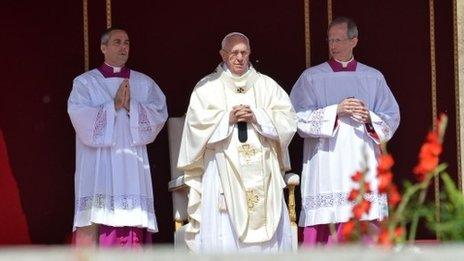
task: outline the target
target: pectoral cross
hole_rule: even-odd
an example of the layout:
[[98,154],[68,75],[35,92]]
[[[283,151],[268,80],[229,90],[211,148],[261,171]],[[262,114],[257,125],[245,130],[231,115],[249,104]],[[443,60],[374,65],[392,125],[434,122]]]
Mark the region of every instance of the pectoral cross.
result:
[[237,87],[236,89],[236,93],[244,93],[245,91],[246,90],[242,87]]

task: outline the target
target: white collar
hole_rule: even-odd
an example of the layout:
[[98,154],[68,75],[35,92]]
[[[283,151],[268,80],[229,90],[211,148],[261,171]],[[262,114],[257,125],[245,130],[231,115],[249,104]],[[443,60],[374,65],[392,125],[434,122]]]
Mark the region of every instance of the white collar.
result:
[[346,61],[340,61],[336,59],[333,59],[336,61],[341,64],[342,64],[342,67],[345,68],[346,68],[351,61],[353,61],[354,57],[353,55],[350,60]]
[[121,72],[122,67],[118,67],[112,66],[108,64],[105,62],[106,65],[112,68],[113,68],[113,73],[117,73]]
[[240,81],[246,79],[251,70],[250,71],[251,65],[248,65],[248,69],[247,70],[244,74],[240,75],[235,74],[230,71],[228,67],[225,63],[222,63],[222,67],[225,73],[230,77],[235,80]]

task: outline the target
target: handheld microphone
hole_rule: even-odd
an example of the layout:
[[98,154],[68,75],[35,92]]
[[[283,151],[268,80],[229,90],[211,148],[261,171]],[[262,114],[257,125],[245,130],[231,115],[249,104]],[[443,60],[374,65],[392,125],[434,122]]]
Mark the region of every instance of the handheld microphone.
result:
[[238,132],[238,138],[241,143],[243,143],[247,141],[247,122],[237,122]]

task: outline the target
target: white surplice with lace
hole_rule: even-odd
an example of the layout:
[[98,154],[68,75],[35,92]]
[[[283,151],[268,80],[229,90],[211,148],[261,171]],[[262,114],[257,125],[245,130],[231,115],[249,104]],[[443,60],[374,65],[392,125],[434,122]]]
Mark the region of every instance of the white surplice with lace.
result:
[[94,69],[79,76],[74,80],[71,94],[68,101],[68,111],[76,133],[75,209],[74,222],[74,228],[86,226],[96,223],[117,227],[128,226],[145,228],[151,232],[158,232],[155,214],[153,192],[150,169],[147,153],[146,144],[153,142],[167,119],[167,111],[164,94],[153,80],[144,74],[134,71],[130,71],[130,113],[123,109],[116,111],[114,105],[114,97],[123,79],[115,77],[105,78],[98,70]]
[[[351,210],[352,206],[347,199],[349,193],[354,186],[351,177],[356,171],[361,171],[366,164],[368,168],[367,179],[374,191],[366,197],[372,204],[369,214],[361,218],[367,220],[381,219],[386,215],[388,209],[386,196],[377,192],[378,182],[376,178],[377,155],[379,154],[379,143],[390,140],[399,124],[400,118],[398,105],[383,76],[379,71],[360,63],[357,64],[356,71],[334,72],[327,62],[322,64],[308,69],[300,77],[293,88],[290,96],[298,118],[298,134],[304,138],[304,148],[301,190],[302,202],[299,225],[303,227],[321,224],[347,222],[352,214]],[[368,132],[368,126],[348,117],[337,118],[337,105],[349,96],[364,101],[370,112],[374,134]]]

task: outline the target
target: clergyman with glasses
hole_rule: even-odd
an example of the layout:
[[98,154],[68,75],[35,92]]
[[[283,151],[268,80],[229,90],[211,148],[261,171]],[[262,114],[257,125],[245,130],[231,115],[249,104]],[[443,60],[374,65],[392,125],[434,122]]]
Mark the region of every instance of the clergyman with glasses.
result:
[[222,42],[220,53],[223,61],[213,73],[200,80],[192,92],[184,126],[178,162],[178,168],[185,172],[184,181],[190,187],[188,208],[189,218],[185,237],[187,245],[193,252],[235,252],[239,251],[272,252],[291,250],[292,237],[289,218],[283,192],[285,185],[282,174],[290,168],[288,153],[288,146],[296,130],[296,116],[287,93],[272,79],[256,71],[249,62],[250,44],[248,37],[241,33],[234,32],[225,36]]
[[356,61],[353,55],[353,50],[358,42],[358,30],[354,20],[344,17],[333,19],[328,28],[328,46],[331,57],[328,61],[305,70],[294,85],[290,95],[298,120],[298,133],[304,140],[304,149],[301,191],[302,203],[299,224],[303,231],[303,245],[329,244],[343,240],[341,232],[345,223],[352,217],[352,205],[349,199],[349,193],[356,186],[351,178],[357,171],[366,171],[366,179],[370,186],[366,199],[369,212],[360,219],[372,221],[370,226],[375,229],[377,222],[386,216],[388,208],[386,195],[378,193],[378,182],[376,175],[377,157],[380,153],[379,144],[390,140],[398,127],[400,120],[399,107],[382,74],[377,70]]

